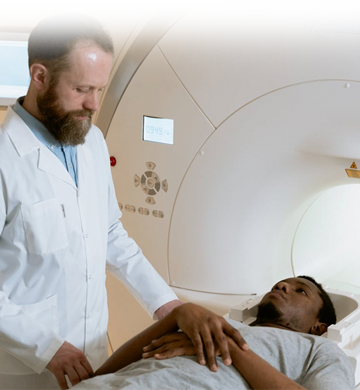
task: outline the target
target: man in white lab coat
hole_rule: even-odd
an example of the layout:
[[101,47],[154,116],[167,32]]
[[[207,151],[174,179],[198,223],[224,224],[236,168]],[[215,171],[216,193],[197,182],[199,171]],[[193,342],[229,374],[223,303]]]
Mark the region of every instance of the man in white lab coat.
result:
[[113,57],[113,44],[97,21],[81,19],[63,24],[54,20],[42,21],[33,31],[29,40],[29,61],[31,81],[28,93],[9,109],[0,131],[0,388],[55,388],[58,381],[62,388],[66,388],[65,375],[74,383],[90,376],[107,358],[107,341],[106,337],[108,316],[105,274],[106,268],[121,280],[149,313],[160,318],[180,303],[175,295],[146,259],[134,241],[130,239],[122,226],[110,170],[108,151],[102,133],[91,122],[91,115],[99,109],[98,94],[108,83]]

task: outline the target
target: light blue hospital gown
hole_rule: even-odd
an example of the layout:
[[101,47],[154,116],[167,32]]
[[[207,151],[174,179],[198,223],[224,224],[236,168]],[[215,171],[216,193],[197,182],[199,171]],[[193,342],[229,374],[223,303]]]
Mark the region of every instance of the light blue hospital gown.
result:
[[[229,320],[230,323],[240,331],[252,350],[285,375],[309,390],[347,390],[354,389],[354,374],[348,358],[336,344],[322,337],[275,328],[265,327],[250,327],[238,322]],[[163,360],[147,359],[136,362],[115,373],[97,377],[83,382],[76,386],[75,390],[86,389],[97,389],[108,390],[112,389],[141,390],[167,390],[206,389],[210,390],[251,389],[246,381],[234,366],[225,366],[218,357],[219,370],[215,373],[210,371],[208,367],[199,365],[195,357],[177,357],[171,359]]]

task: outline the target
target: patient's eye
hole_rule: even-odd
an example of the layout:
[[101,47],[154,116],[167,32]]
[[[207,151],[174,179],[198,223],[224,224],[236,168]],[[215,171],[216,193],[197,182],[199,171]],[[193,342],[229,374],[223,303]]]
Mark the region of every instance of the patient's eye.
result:
[[297,292],[303,293],[301,294],[307,295],[307,294],[305,290],[301,288],[299,288],[298,287]]

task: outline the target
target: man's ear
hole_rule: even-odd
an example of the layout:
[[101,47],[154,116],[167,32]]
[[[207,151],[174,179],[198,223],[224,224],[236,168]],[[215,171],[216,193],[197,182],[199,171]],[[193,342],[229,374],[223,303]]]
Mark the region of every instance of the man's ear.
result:
[[327,324],[318,322],[316,324],[312,326],[309,332],[311,334],[320,336],[326,332],[328,327]]
[[31,80],[34,85],[38,91],[46,90],[49,79],[49,73],[47,68],[43,65],[38,63],[34,63],[30,68],[30,72]]

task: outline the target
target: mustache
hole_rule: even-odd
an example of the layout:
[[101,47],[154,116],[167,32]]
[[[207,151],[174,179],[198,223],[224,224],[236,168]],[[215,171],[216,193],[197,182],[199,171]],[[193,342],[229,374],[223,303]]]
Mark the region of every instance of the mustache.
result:
[[76,111],[70,111],[68,114],[72,116],[79,116],[83,117],[84,116],[88,116],[89,118],[93,118],[92,117],[95,112],[96,111],[88,110],[80,110]]

